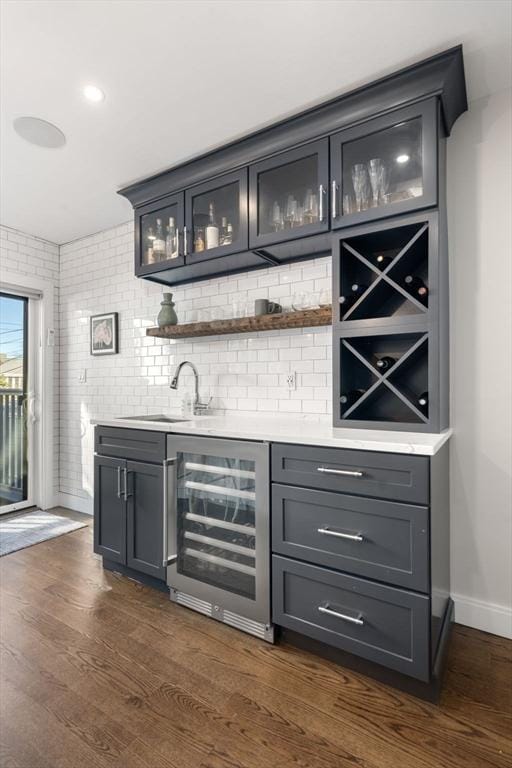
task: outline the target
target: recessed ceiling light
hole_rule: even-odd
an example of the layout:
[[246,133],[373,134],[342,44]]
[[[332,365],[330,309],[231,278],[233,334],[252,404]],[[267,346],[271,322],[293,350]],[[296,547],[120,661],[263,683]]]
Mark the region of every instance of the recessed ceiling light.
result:
[[98,87],[90,84],[83,88],[83,94],[86,99],[97,104],[105,99],[105,95],[103,91]]
[[64,146],[66,142],[66,138],[63,132],[55,125],[39,118],[28,116],[22,116],[17,118],[13,122],[13,126],[18,135],[27,141],[38,146],[49,148],[58,148]]
[[410,158],[411,157],[407,154],[401,154],[396,157],[396,162],[400,164],[403,164],[408,162]]

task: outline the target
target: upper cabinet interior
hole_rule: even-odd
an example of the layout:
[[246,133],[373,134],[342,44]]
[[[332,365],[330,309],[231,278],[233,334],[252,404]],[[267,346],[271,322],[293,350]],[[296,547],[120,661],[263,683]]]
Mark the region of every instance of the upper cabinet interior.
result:
[[[459,46],[356,90],[341,96],[159,174],[130,185],[119,192],[131,201],[135,211],[135,274],[168,285],[331,253],[331,231],[437,207],[444,192],[444,142],[457,118],[467,107],[462,50]],[[372,298],[387,287],[384,280]]]

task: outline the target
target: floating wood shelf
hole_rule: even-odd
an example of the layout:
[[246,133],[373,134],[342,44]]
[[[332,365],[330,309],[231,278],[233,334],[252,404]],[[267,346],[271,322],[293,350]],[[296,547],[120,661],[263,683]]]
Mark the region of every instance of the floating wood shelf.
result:
[[332,325],[332,309],[330,305],[316,309],[230,319],[216,320],[177,325],[146,328],[146,335],[163,338],[180,338],[210,336],[243,333],[251,333],[262,331]]

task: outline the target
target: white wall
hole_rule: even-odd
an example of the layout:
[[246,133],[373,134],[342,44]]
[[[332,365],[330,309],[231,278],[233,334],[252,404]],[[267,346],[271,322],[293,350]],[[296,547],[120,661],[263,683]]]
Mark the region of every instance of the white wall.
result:
[[[308,418],[331,420],[331,328],[303,329],[180,341],[174,342],[145,336],[146,327],[155,325],[163,290],[161,286],[135,278],[133,274],[133,227],[130,223],[61,247],[60,304],[60,388],[61,449],[60,486],[62,503],[90,512],[93,487],[93,418],[167,411],[179,407],[184,389],[191,391],[192,381],[184,375],[179,392],[170,391],[169,385],[175,365],[186,358],[195,363],[199,372],[202,397],[213,396],[212,408],[239,411],[258,411],[272,414],[293,413]],[[179,320],[186,321],[195,313],[206,319],[212,313],[241,301],[252,304],[255,298],[268,297],[289,305],[295,293],[330,290],[330,258],[322,258],[312,262],[260,270],[178,287],[173,291]],[[94,357],[89,354],[89,315],[117,311],[120,319],[120,354],[113,356]],[[288,370],[297,372],[297,389],[291,392],[285,387]],[[85,368],[87,372],[87,383],[79,384],[79,374]]]
[[451,328],[452,422],[456,432],[451,444],[452,589],[456,599],[456,617],[460,622],[512,636],[512,481],[511,477],[512,389],[511,361],[512,343],[512,245],[511,142],[511,91],[501,91],[471,104],[469,112],[459,119],[448,142],[448,189],[451,278]]
[[[0,226],[0,280],[4,272],[17,276],[23,284],[23,278],[34,279],[38,278],[52,284],[54,296],[54,313],[55,343],[58,347],[58,294],[59,272],[59,246],[49,242],[4,226]],[[53,384],[54,425],[53,430],[53,489],[55,498],[57,497],[59,484],[58,470],[59,410],[59,384],[58,365],[54,363]],[[54,353],[54,361],[58,357]]]

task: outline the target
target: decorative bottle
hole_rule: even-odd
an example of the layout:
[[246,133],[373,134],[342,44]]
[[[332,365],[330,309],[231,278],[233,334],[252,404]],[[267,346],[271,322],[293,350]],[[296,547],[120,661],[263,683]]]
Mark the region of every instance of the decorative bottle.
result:
[[162,302],[161,303],[161,309],[158,315],[157,322],[159,327],[170,325],[175,325],[179,322],[174,308],[175,304],[172,300],[173,294],[171,293],[164,293]]

